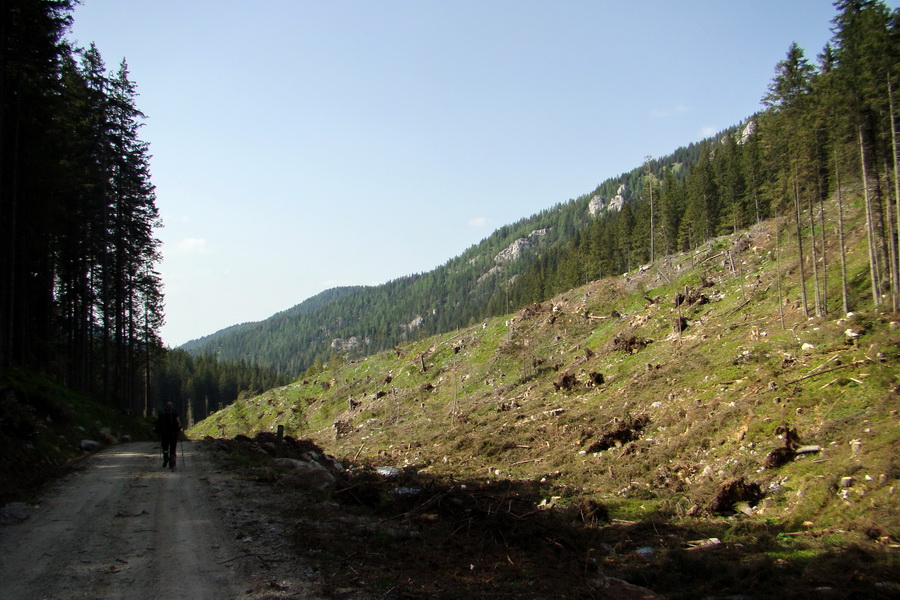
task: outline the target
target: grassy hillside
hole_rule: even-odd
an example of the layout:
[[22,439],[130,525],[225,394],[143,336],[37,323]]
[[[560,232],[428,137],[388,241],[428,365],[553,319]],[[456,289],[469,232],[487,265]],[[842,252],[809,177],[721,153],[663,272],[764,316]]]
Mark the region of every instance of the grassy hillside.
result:
[[192,435],[229,436],[273,431],[283,424],[288,435],[311,440],[347,463],[406,467],[442,480],[531,481],[545,501],[562,507],[599,502],[614,520],[712,525],[726,543],[770,538],[769,552],[803,562],[822,559],[836,548],[858,543],[895,544],[900,537],[896,490],[900,473],[899,318],[870,306],[862,210],[858,204],[850,208],[848,269],[853,314],[841,314],[838,248],[828,246],[828,317],[807,319],[801,307],[796,241],[782,230],[777,249],[774,221],[766,221],[746,232],[712,240],[696,251],[667,257],[627,275],[595,282],[512,314],[356,361],[333,361],[292,384],[237,403],[195,426]]

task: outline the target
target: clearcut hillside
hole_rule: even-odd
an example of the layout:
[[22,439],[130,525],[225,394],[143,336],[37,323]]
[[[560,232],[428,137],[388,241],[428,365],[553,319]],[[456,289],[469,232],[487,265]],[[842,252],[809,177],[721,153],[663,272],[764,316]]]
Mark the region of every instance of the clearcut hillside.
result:
[[[711,240],[695,251],[670,255],[623,276],[602,279],[516,312],[358,360],[335,360],[307,372],[292,384],[234,404],[195,426],[193,436],[251,436],[284,426],[286,435],[312,441],[350,466],[391,466],[431,481],[467,481],[487,485],[530,481],[536,498],[561,509],[601,505],[613,522],[668,524],[711,533],[724,544],[753,544],[753,556],[784,557],[800,571],[861,543],[887,551],[875,563],[895,565],[900,526],[896,492],[900,470],[898,317],[871,305],[861,190],[843,189],[848,221],[846,242],[851,314],[841,312],[839,249],[831,237],[818,269],[821,278],[827,261],[826,316],[807,316],[802,306],[797,245],[786,222],[766,221],[745,231]],[[654,562],[655,568],[688,568]],[[825,206],[829,214],[837,209],[833,199]],[[808,255],[805,273],[814,272]],[[808,299],[815,294],[808,279]]]

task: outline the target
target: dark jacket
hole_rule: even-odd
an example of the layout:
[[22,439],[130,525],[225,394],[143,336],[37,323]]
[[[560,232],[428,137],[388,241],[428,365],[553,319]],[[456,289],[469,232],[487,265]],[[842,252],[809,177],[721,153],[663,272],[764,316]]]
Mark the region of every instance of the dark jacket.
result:
[[178,414],[174,410],[164,409],[158,414],[158,418],[155,427],[156,433],[163,437],[175,437],[181,432],[181,427]]

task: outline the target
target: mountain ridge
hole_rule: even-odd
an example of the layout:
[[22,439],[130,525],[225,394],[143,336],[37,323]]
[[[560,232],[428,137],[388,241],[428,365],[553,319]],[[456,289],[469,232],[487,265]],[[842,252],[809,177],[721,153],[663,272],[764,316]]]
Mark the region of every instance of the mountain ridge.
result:
[[[232,326],[178,346],[195,355],[213,353],[225,360],[246,360],[288,376],[295,376],[316,363],[326,361],[338,350],[357,357],[388,348],[421,335],[431,335],[467,325],[479,319],[502,312],[511,305],[521,306],[525,300],[519,286],[521,279],[547,251],[564,247],[577,235],[585,231],[593,220],[637,197],[647,167],[660,175],[667,166],[683,173],[685,165],[698,161],[703,148],[746,127],[746,120],[705,140],[682,147],[671,154],[606,180],[589,192],[499,228],[490,235],[430,271],[406,275],[378,285],[329,289],[260,321]],[[603,196],[615,199],[611,208],[597,209],[596,199]],[[359,340],[348,347],[340,342],[351,339]],[[420,325],[412,329],[405,326],[416,320]],[[348,291],[334,295],[335,289]]]

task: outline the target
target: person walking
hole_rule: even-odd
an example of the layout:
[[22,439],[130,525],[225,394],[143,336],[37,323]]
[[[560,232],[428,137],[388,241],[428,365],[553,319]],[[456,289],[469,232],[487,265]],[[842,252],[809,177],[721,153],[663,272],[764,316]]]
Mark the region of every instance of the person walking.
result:
[[168,466],[171,470],[175,470],[177,457],[176,450],[178,437],[181,431],[181,426],[178,413],[175,410],[172,402],[167,402],[163,410],[159,413],[156,425],[156,432],[160,437],[163,456],[163,468]]

